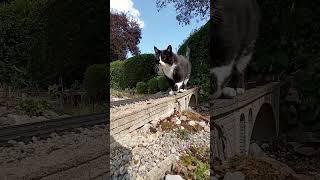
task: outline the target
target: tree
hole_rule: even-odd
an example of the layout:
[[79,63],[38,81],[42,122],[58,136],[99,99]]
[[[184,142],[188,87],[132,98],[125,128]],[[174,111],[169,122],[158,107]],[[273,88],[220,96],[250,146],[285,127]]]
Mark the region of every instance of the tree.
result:
[[63,83],[63,85],[68,87],[76,80],[82,80],[87,67],[93,64],[99,64],[107,61],[107,51],[108,47],[106,42],[107,38],[107,27],[102,23],[107,21],[107,15],[104,11],[106,6],[104,0],[93,1],[81,0],[75,1],[53,1],[46,10],[48,18],[48,26],[47,35],[50,46],[48,51],[49,55],[49,61],[54,63],[52,67],[53,74],[51,73],[56,82],[59,78]]
[[129,51],[134,55],[139,55],[140,51],[137,45],[140,43],[141,35],[141,29],[138,24],[135,20],[129,18],[126,13],[120,13],[114,11],[110,13],[110,41],[111,51],[110,55],[111,57],[111,61],[120,60],[125,60]]
[[176,19],[178,20],[179,24],[181,24],[185,25],[190,24],[190,20],[197,17],[201,20],[203,20],[210,16],[210,0],[156,0],[156,5],[158,9],[159,12],[161,8],[165,8],[168,4],[173,4],[176,10],[177,14]]

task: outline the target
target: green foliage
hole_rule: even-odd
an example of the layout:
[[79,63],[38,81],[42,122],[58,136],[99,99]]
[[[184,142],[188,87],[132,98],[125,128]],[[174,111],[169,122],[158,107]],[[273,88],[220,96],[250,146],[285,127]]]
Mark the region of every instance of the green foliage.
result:
[[0,76],[1,82],[13,87],[21,88],[26,87],[32,87],[36,84],[43,88],[47,88],[49,84],[55,84],[59,77],[63,77],[64,83],[70,85],[77,79],[82,81],[84,72],[89,65],[96,63],[104,63],[101,59],[105,60],[107,45],[102,46],[101,43],[106,44],[105,38],[106,26],[101,25],[101,16],[98,16],[104,9],[103,1],[91,2],[82,0],[76,1],[35,0],[34,0],[14,0],[7,3],[0,3],[0,60]]
[[128,88],[132,88],[136,87],[136,84],[141,81],[146,81],[156,76],[156,73],[154,69],[155,63],[153,54],[143,54],[141,55],[135,56],[128,59],[124,61],[115,61],[110,64],[111,71],[110,73],[111,87],[116,88],[124,89]]
[[203,93],[199,95],[203,98],[207,98],[209,94],[209,87],[210,83],[208,66],[207,67],[208,57],[208,51],[209,43],[208,39],[209,31],[209,22],[202,27],[197,31],[190,35],[190,36],[180,47],[178,51],[178,55],[179,54],[185,55],[188,44],[191,50],[190,55],[190,61],[192,65],[192,68],[191,77],[189,81],[190,84],[193,85],[197,86],[201,88]]
[[189,138],[189,134],[187,130],[183,129],[179,129],[177,132],[178,139],[179,138],[183,140],[188,140]]
[[135,56],[130,58],[125,61],[124,68],[125,72],[124,83],[128,88],[133,88],[138,82],[142,81],[146,81],[155,76],[156,74],[155,70],[154,69],[155,64],[154,55],[152,54],[143,54],[141,55]]
[[[320,25],[320,9],[318,4],[314,1],[302,1],[286,0],[280,1],[272,0],[268,1],[258,0],[262,14],[259,35],[257,42],[255,58],[248,68],[249,78],[254,79],[257,75],[266,74],[271,74],[283,81],[288,76],[294,75],[294,87],[298,89],[302,97],[303,106],[306,110],[305,115],[309,114],[311,118],[316,119],[317,109],[320,109],[320,93],[319,91],[320,87],[319,83],[314,83],[319,81],[319,72],[320,62],[318,49],[320,48],[320,38],[318,30]],[[301,115],[306,120],[307,116]],[[313,99],[312,103],[307,99]]]
[[136,86],[136,89],[139,94],[146,94],[148,91],[148,87],[147,83],[143,82],[138,82]]
[[207,147],[197,147],[193,145],[187,151],[187,153],[183,154],[178,162],[178,164],[174,167],[174,171],[178,172],[183,175],[183,178],[188,179],[209,179],[210,175],[210,168],[209,161],[210,157],[209,152],[210,154],[210,149]]
[[110,64],[110,86],[111,88],[120,89],[122,87],[126,87],[124,80],[125,76],[125,71],[124,67],[125,61],[123,61],[117,60],[119,61],[114,61],[111,63]]
[[[46,0],[42,1],[24,0],[16,0],[9,3],[4,3],[0,4],[0,30],[1,34],[0,39],[0,57],[1,61],[0,68],[0,76],[2,82],[18,88],[32,86],[32,68],[35,72],[39,70],[45,71],[42,66],[47,63],[46,56],[40,53],[45,51],[44,47],[46,39],[46,35],[44,29],[46,28],[45,23],[46,20],[44,15],[45,9],[50,2]],[[42,74],[41,78],[45,78]]]
[[18,101],[17,105],[17,109],[18,109],[25,112],[26,113],[30,116],[38,116],[42,115],[45,110],[48,110],[52,108],[50,104],[46,101],[42,100],[28,99],[24,99],[26,100],[22,100]]
[[104,101],[105,100],[108,88],[107,86],[108,82],[107,75],[107,64],[95,64],[88,67],[84,75],[84,79],[83,84],[89,96],[90,97],[96,100],[97,99],[101,99],[99,100]]
[[176,20],[180,23],[178,24],[186,25],[190,24],[191,20],[196,18],[196,20],[203,20],[208,18],[210,13],[210,1],[208,0],[191,0],[187,1],[183,0],[156,0],[156,5],[158,9],[159,10],[170,5],[175,8],[177,14],[176,16]]
[[193,173],[194,179],[205,179],[209,178],[210,174],[210,165],[206,163],[200,162],[198,162],[194,173],[194,175]]
[[255,60],[251,65],[251,70],[255,72],[251,74],[254,75],[262,72],[267,73],[271,73],[277,76],[282,73],[291,73],[287,71],[293,71],[302,66],[315,62],[317,56],[318,58],[317,50],[320,46],[318,42],[319,38],[317,30],[316,30],[319,25],[319,16],[320,10],[315,2],[310,2],[306,3],[302,1],[287,0],[281,1],[272,0],[267,2],[267,1],[258,0],[262,14],[259,33],[256,49]]
[[147,82],[148,89],[148,93],[150,94],[153,94],[159,91],[158,85],[158,81],[156,77],[155,77],[151,79]]
[[107,18],[107,13],[105,12],[106,4],[104,0],[90,1],[85,0],[71,1],[62,1],[54,0],[45,11],[47,19],[46,25],[49,27],[46,31],[48,40],[50,44],[48,51],[48,58],[49,62],[53,62],[52,71],[56,74],[50,73],[54,80],[58,79],[58,77],[63,77],[64,84],[70,85],[75,80],[83,80],[83,73],[86,71],[87,67],[93,64],[101,64],[106,62],[108,50],[107,39],[108,25],[104,23]]
[[162,75],[163,76],[159,76],[157,77],[158,83],[158,87],[160,91],[164,91],[168,90],[169,86],[169,83],[167,79]]

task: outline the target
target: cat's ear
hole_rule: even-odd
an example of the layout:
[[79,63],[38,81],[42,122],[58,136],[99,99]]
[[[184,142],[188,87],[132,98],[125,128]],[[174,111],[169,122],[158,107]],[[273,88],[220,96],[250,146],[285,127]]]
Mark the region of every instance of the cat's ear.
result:
[[170,44],[167,48],[167,51],[171,53],[172,53],[172,46]]
[[156,54],[160,53],[159,52],[159,49],[156,49],[158,48],[154,46],[155,55]]

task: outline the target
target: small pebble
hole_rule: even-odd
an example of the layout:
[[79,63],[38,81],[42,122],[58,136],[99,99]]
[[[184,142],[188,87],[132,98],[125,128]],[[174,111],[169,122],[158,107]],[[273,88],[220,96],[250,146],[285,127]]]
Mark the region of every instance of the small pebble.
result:
[[187,123],[191,126],[195,126],[196,122],[195,124],[195,121],[190,121]]

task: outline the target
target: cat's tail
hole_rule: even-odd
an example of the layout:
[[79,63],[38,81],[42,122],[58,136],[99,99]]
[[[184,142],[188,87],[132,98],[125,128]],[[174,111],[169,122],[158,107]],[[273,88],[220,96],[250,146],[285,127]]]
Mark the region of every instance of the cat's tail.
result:
[[190,50],[189,46],[187,46],[186,55],[187,60],[190,60]]

